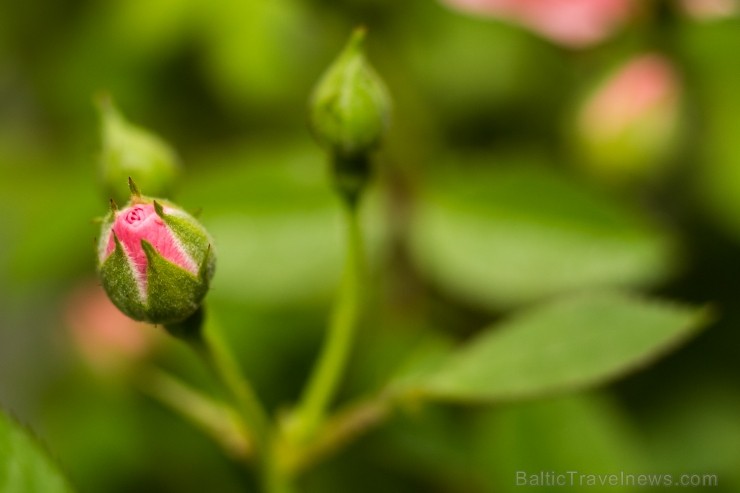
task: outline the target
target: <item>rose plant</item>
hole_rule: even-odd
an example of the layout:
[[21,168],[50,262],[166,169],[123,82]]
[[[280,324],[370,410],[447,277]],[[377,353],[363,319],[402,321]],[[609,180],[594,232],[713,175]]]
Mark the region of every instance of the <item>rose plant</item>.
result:
[[[412,217],[411,246],[418,270],[449,297],[470,292],[472,302],[513,310],[461,342],[439,341],[430,336],[423,351],[409,355],[408,363],[362,395],[340,399],[360,326],[368,318],[370,270],[365,253],[365,230],[359,218],[376,165],[374,157],[389,131],[391,100],[388,89],[364,54],[365,29],[358,29],[315,87],[308,111],[311,132],[325,152],[346,243],[343,272],[324,340],[302,391],[289,406],[272,414],[239,364],[233,348],[222,335],[217,309],[208,304],[208,291],[215,274],[217,245],[203,224],[171,199],[179,167],[169,144],[122,119],[108,100],[103,106],[104,147],[100,164],[106,193],[112,196],[109,212],[101,221],[96,250],[98,273],[102,286],[113,304],[129,318],[158,326],[194,351],[220,382],[227,397],[222,399],[183,381],[171,371],[152,367],[149,361],[138,362],[144,391],[198,427],[238,462],[246,464],[266,493],[300,492],[304,474],[366,432],[401,414],[415,418],[418,408],[443,404],[478,406],[529,399],[599,386],[646,364],[690,338],[708,323],[707,309],[650,298],[625,288],[643,281],[641,267],[664,251],[661,239],[649,237],[614,210],[542,172],[479,172],[464,193],[454,194],[459,183],[443,174],[414,191],[424,198],[407,213]],[[631,62],[585,102],[578,121],[588,146],[605,146],[611,159],[611,141],[625,138],[639,147],[633,153],[659,159],[673,136],[678,88],[670,64],[659,56],[650,56]],[[594,43],[614,31],[627,14],[626,2],[574,2],[557,25],[541,24],[540,9],[562,6],[562,2],[501,2],[455,3],[506,15],[570,45]],[[522,263],[537,263],[537,290],[519,283]],[[590,261],[595,245],[615,253],[606,267]],[[596,20],[597,31],[581,31],[570,25],[583,15]],[[566,224],[562,235],[554,227],[562,210],[582,214]],[[71,491],[65,481],[55,474],[46,492]],[[552,220],[538,230],[526,221],[537,212]],[[656,147],[643,148],[637,134],[653,131]],[[130,196],[125,205],[120,197],[120,174],[126,174]],[[538,238],[545,237],[563,249],[538,248]],[[449,231],[457,231],[466,250],[449,242]],[[491,194],[499,201],[487,208],[475,208]],[[582,248],[576,259],[566,257],[573,244]],[[480,272],[501,275],[488,285]],[[521,234],[525,241],[508,242],[511,235]],[[515,208],[517,215],[501,216],[506,208]],[[625,86],[636,98],[623,99]],[[46,460],[37,460],[39,470],[48,468]],[[572,193],[571,201],[551,200]],[[0,416],[0,439],[6,422]],[[626,254],[625,243],[636,248]]]

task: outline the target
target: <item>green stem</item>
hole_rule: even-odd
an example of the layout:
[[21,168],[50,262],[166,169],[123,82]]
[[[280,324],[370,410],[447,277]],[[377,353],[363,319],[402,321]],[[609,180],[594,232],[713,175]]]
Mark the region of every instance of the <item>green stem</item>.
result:
[[226,405],[200,393],[163,371],[155,369],[148,369],[138,375],[137,381],[141,390],[178,413],[184,418],[213,438],[232,457],[242,460],[248,459],[251,452],[251,448],[247,434],[234,410]]
[[346,224],[347,250],[341,287],[333,311],[327,336],[317,364],[311,376],[298,408],[295,422],[297,438],[303,442],[312,436],[323,422],[326,412],[338,389],[347,362],[362,309],[365,271],[365,263],[362,237],[357,208],[355,201],[345,200],[343,204],[344,219]]
[[249,383],[243,376],[236,360],[230,351],[228,346],[222,338],[221,331],[212,315],[209,314],[200,338],[190,340],[191,344],[202,357],[228,390],[235,402],[238,412],[250,434],[257,454],[268,455],[270,436],[270,426],[268,416],[254,391]]
[[298,448],[289,458],[284,467],[294,475],[298,474],[333,454],[374,427],[387,420],[393,410],[394,402],[387,396],[379,395],[371,398],[356,402],[345,407],[324,422],[312,441],[303,448]]
[[277,454],[273,452],[273,458],[267,465],[267,469],[264,474],[263,483],[263,488],[266,493],[297,493],[293,481],[293,475],[279,463]]

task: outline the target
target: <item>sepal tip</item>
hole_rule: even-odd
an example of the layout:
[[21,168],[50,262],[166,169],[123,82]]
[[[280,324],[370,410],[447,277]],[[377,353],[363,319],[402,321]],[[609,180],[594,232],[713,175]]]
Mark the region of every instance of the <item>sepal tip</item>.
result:
[[198,270],[198,277],[201,281],[208,284],[210,280],[210,276],[209,271],[211,264],[211,259],[212,249],[211,244],[208,244],[205,254],[201,263]]
[[157,200],[153,200],[153,205],[155,212],[160,218],[165,219],[165,214],[163,208],[163,207]]
[[141,193],[138,187],[132,178],[129,175],[128,179],[128,183],[132,198],[139,198],[141,197]]

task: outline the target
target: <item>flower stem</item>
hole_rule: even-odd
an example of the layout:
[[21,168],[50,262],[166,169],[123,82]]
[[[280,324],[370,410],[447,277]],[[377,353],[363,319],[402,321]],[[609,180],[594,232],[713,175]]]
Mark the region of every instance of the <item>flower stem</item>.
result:
[[363,306],[365,269],[364,251],[356,201],[343,200],[343,209],[346,232],[347,250],[340,290],[332,314],[328,331],[317,365],[304,392],[297,411],[295,425],[296,438],[302,441],[309,439],[323,422],[327,410],[338,389],[349,356]]
[[155,369],[149,369],[141,372],[138,376],[137,382],[141,390],[178,413],[184,418],[213,438],[231,456],[237,459],[246,461],[251,453],[251,446],[247,435],[238,417],[232,408],[205,395],[183,383],[176,378],[161,370]]
[[270,434],[270,425],[268,416],[252,387],[242,374],[237,362],[222,337],[220,328],[212,315],[208,314],[200,338],[190,340],[192,345],[203,358],[229,392],[234,400],[238,412],[252,439],[256,454],[267,454],[269,448]]
[[325,420],[313,439],[303,447],[297,448],[292,455],[287,458],[285,468],[293,475],[297,475],[333,454],[374,427],[388,419],[394,409],[394,402],[386,396],[378,395],[352,403]]
[[280,465],[277,455],[273,453],[273,457],[266,465],[266,469],[263,473],[263,488],[265,493],[296,493],[292,474]]

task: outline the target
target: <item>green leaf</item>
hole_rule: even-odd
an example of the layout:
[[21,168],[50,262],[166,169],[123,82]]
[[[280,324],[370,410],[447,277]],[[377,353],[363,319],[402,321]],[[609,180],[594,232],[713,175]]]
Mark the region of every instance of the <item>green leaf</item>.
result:
[[43,452],[41,448],[21,427],[2,412],[0,412],[0,490],[4,493],[67,493],[72,491],[66,480],[58,470],[56,466]]
[[492,168],[487,161],[481,166],[458,167],[434,174],[422,190],[412,218],[410,243],[413,259],[424,275],[447,292],[482,306],[496,309],[518,305],[565,292],[590,287],[643,287],[659,283],[671,274],[675,266],[674,244],[669,236],[629,207],[543,167],[532,166],[528,160],[509,161],[510,166]]
[[436,369],[417,381],[415,391],[429,398],[463,401],[492,401],[520,399],[593,386],[617,377],[646,364],[688,338],[706,323],[708,318],[706,310],[649,300],[618,292],[593,292],[550,302],[528,310],[499,325],[491,327],[461,348]]

